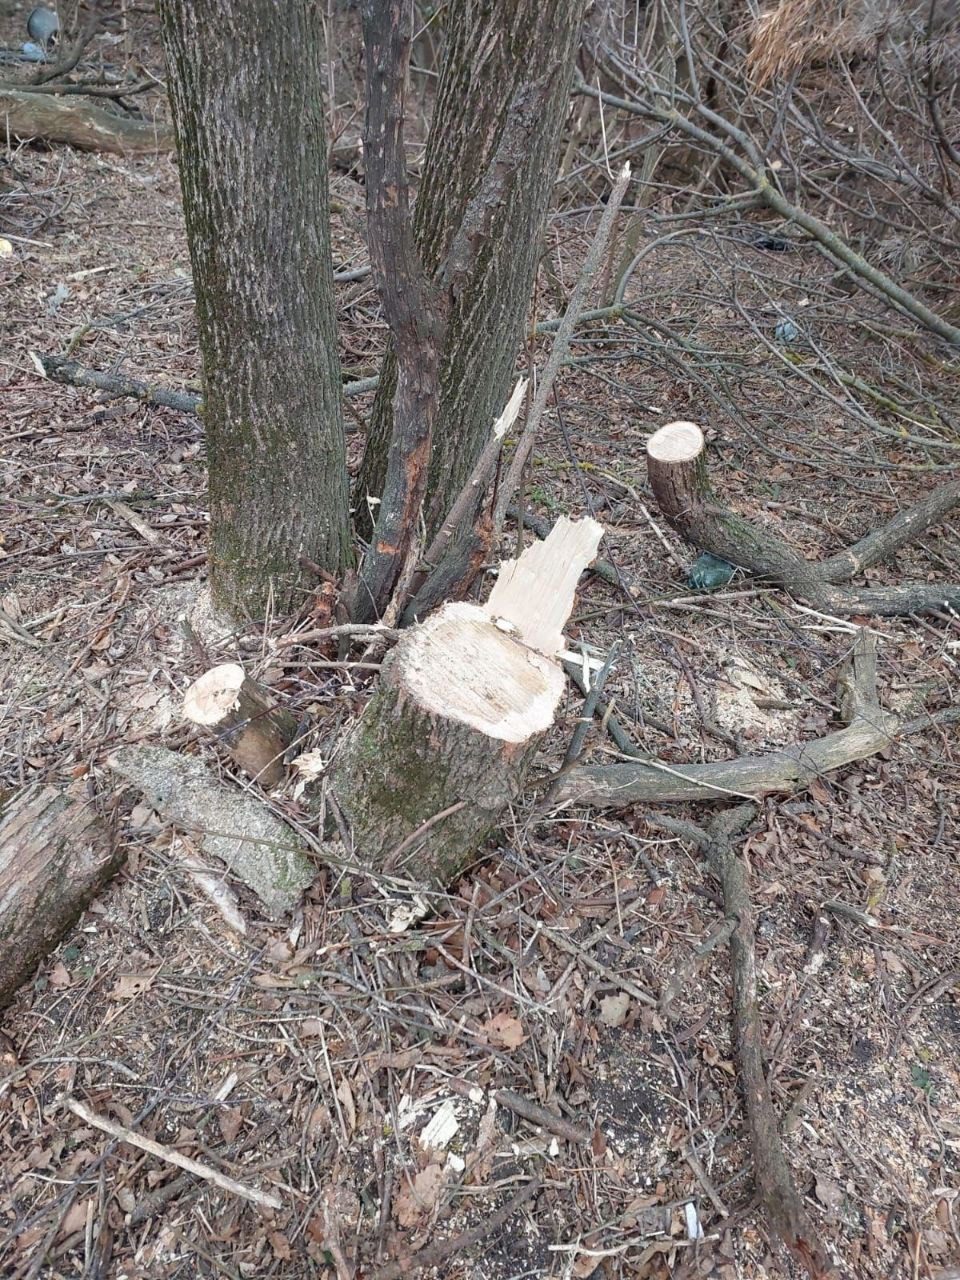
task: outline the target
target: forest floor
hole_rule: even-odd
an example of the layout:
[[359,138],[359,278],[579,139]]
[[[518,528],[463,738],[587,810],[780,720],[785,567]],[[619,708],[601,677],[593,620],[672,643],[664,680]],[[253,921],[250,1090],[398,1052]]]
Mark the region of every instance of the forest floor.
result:
[[[235,634],[204,626],[205,475],[202,430],[195,417],[61,386],[40,377],[30,354],[66,350],[88,367],[194,389],[199,371],[177,172],[170,155],[136,160],[25,147],[6,151],[0,173],[0,235],[7,236],[0,391],[0,606],[17,627],[0,631],[0,792],[40,782],[86,790],[127,852],[123,870],[3,1014],[0,1048],[0,1274],[12,1277],[376,1276],[403,1254],[437,1247],[443,1256],[418,1274],[456,1280],[582,1277],[789,1277],[799,1273],[766,1236],[755,1203],[730,1039],[729,963],[723,946],[709,954],[667,1010],[656,1005],[667,981],[723,916],[715,883],[688,843],[656,833],[644,811],[545,810],[535,786],[476,864],[422,922],[396,934],[379,887],[322,867],[295,921],[269,922],[241,887],[233,927],[197,885],[191,838],[168,827],[104,766],[120,743],[164,743],[230,769],[180,718],[182,691],[213,661],[238,660],[312,722],[322,750],[364,709],[371,673],[330,666],[331,652],[277,642],[301,622],[330,616],[322,583],[301,614]],[[690,417],[707,429],[714,483],[732,505],[813,558],[832,553],[926,491],[960,461],[960,375],[928,337],[862,294],[840,291],[823,256],[792,238],[761,247],[780,228],[755,214],[659,242],[633,275],[627,295],[652,323],[581,326],[527,479],[526,503],[541,516],[595,514],[625,589],[585,576],[569,636],[620,654],[606,693],[637,745],[669,763],[725,758],[819,736],[837,724],[836,680],[856,627],[812,613],[778,590],[740,578],[709,596],[686,585],[694,553],[659,522],[645,482],[644,439],[667,420]],[[960,795],[956,736],[931,729],[791,797],[767,800],[746,842],[757,914],[759,979],[772,1086],[790,1164],[812,1215],[849,1274],[866,1278],[960,1276]],[[911,714],[956,700],[960,619],[875,619],[881,701]],[[276,1192],[283,1208],[265,1210],[103,1135],[61,1105],[65,1094],[248,1185]],[[553,318],[575,278],[597,216],[560,195],[538,291],[536,318]],[[375,373],[385,335],[369,280],[339,286],[341,358],[351,378]],[[877,583],[960,579],[960,534],[948,525],[869,575]],[[336,266],[364,265],[362,187],[334,174]],[[506,1088],[593,1132],[585,1145],[561,1139],[495,1102]],[[537,778],[558,766],[583,704],[572,685]],[[492,1216],[537,1173],[541,1186],[501,1227]],[[453,1131],[440,1154],[419,1137],[440,1114]],[[898,400],[922,447],[864,385]],[[593,760],[616,757],[599,723],[586,747]],[[281,812],[297,813],[292,781],[271,798]],[[801,331],[788,347],[773,337],[783,315]],[[351,422],[369,413],[370,398],[352,401]],[[623,979],[654,999],[624,997]],[[838,902],[875,922],[830,910]],[[676,813],[704,821],[704,806]]]

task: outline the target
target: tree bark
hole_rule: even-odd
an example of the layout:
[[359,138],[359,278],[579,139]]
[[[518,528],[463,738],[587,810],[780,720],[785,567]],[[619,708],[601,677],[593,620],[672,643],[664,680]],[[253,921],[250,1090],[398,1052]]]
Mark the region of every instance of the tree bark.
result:
[[121,748],[106,760],[109,768],[135,785],[163,818],[196,837],[207,855],[218,859],[257,894],[270,916],[276,918],[300,905],[303,890],[310,886],[317,872],[301,837],[254,796],[234,789],[217,780],[200,760],[156,746],[132,745]]
[[250,0],[161,0],[160,8],[179,154],[185,216],[194,278],[205,390],[201,409],[207,436],[211,511],[211,584],[215,602],[235,615],[263,616],[268,606],[287,612],[299,603],[308,584],[302,556],[336,574],[351,563],[347,480],[330,248],[319,23],[308,0],[266,6]]
[[405,91],[413,13],[407,1],[368,0],[364,7],[363,24],[366,71],[366,110],[365,133],[367,226],[371,265],[392,339],[396,367],[392,428],[381,500],[370,547],[365,557],[353,612],[354,620],[367,622],[388,613],[394,591],[412,571],[428,477],[438,399],[438,361],[444,326],[443,309],[426,275],[410,226],[403,130]]
[[124,855],[87,801],[62,794],[50,786],[37,790],[28,790],[8,805],[0,822],[0,1009],[4,1006],[47,953],[55,947],[73,925],[86,905],[122,864]]
[[[507,398],[533,286],[551,196],[560,132],[567,114],[574,58],[584,7],[583,0],[558,0],[546,10],[538,0],[454,0],[447,13],[447,42],[414,221],[416,237],[426,271],[444,291],[449,318],[440,353],[440,399],[435,428],[425,515],[428,538],[435,534],[470,473]],[[375,404],[355,504],[363,531],[372,528],[365,498],[382,494],[392,429],[397,362],[388,351]]]

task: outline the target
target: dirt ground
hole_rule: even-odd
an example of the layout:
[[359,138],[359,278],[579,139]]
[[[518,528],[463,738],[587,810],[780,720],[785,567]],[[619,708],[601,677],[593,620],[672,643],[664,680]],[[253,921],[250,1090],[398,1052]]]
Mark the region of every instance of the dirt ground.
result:
[[[322,866],[295,919],[272,923],[238,884],[232,925],[200,887],[195,840],[165,825],[105,764],[120,743],[159,742],[231,769],[179,716],[183,691],[211,662],[237,659],[314,724],[312,745],[326,752],[367,701],[370,672],[328,665],[333,653],[277,643],[298,621],[282,618],[237,634],[203,624],[206,506],[202,431],[195,417],[61,386],[40,377],[31,354],[65,351],[87,366],[195,390],[199,370],[175,160],[6,147],[0,171],[4,345],[0,357],[0,794],[40,781],[88,794],[126,852],[123,870],[3,1014],[0,1047],[0,1274],[12,1277],[385,1277],[392,1259],[434,1247],[443,1255],[419,1274],[457,1280],[603,1276],[787,1280],[799,1272],[768,1240],[756,1207],[730,1040],[729,962],[723,945],[706,955],[667,1009],[657,1003],[666,983],[722,918],[716,885],[689,842],[657,832],[645,811],[549,810],[534,786],[478,862],[420,924],[391,932],[394,901],[378,884]],[[606,651],[622,646],[606,695],[639,748],[669,763],[726,758],[817,737],[838,725],[836,679],[857,630],[742,576],[708,596],[685,582],[694,555],[655,516],[643,465],[645,437],[670,418],[692,418],[707,428],[714,484],[733,505],[813,557],[832,553],[948,476],[960,452],[960,372],[927,337],[865,296],[832,288],[832,267],[811,247],[757,248],[757,229],[778,230],[755,213],[658,243],[635,272],[627,294],[653,323],[597,322],[580,330],[527,482],[527,503],[541,516],[596,514],[626,590],[585,576],[569,635]],[[918,733],[792,797],[766,800],[746,841],[757,921],[760,992],[773,1090],[791,1166],[810,1213],[849,1274],[869,1280],[960,1277],[960,799],[955,728]],[[873,620],[883,705],[912,715],[956,702],[960,618]],[[547,320],[574,279],[597,215],[566,193],[551,223],[536,313]],[[903,420],[841,381],[798,377],[772,334],[785,314],[829,367],[886,390],[939,432],[924,448],[904,438]],[[266,1209],[109,1137],[66,1108],[67,1097],[280,1201]],[[369,280],[340,285],[341,355],[350,378],[374,373],[385,335]],[[875,583],[960,579],[960,533],[948,523],[869,575]],[[361,187],[334,174],[336,267],[364,265]],[[572,685],[537,778],[558,766],[583,705]],[[507,1089],[584,1131],[574,1142],[517,1113]],[[587,738],[590,759],[617,758],[598,723]],[[270,802],[289,817],[300,813],[292,779]],[[540,1183],[502,1224],[495,1216],[535,1175]],[[326,617],[330,602],[320,588],[299,621]],[[702,823],[705,806],[674,811]]]

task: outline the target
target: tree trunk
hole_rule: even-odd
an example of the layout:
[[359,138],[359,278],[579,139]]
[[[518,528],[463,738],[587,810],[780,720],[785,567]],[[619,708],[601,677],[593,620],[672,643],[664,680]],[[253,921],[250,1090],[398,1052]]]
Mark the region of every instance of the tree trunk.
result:
[[[557,0],[547,11],[539,0],[456,0],[447,10],[447,41],[423,176],[415,208],[415,231],[424,266],[449,297],[449,319],[440,356],[440,403],[436,422],[425,515],[428,537],[433,535],[468,478],[508,395],[538,262],[553,185],[560,132],[567,115],[573,63],[584,7],[584,0]],[[397,363],[388,351],[375,403],[355,503],[362,529],[371,528],[366,498],[382,494],[393,416]],[[457,273],[458,235],[469,240],[467,272]]]
[[208,447],[211,523],[211,584],[215,602],[235,615],[262,616],[268,605],[282,612],[295,607],[307,582],[300,561],[304,556],[335,574],[350,564],[348,493],[330,248],[319,23],[308,0],[289,0],[280,6],[248,0],[161,0],[160,6],[178,148],[185,215],[195,285],[205,390],[202,409]]

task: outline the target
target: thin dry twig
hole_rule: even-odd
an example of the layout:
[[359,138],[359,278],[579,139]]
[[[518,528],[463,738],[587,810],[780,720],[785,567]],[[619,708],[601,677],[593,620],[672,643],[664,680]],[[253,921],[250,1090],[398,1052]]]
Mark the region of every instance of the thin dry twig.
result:
[[118,1140],[133,1146],[216,1185],[220,1189],[266,1208],[278,1209],[283,1207],[283,1202],[279,1197],[241,1183],[222,1174],[210,1166],[201,1163],[128,1128],[97,1114],[76,1098],[64,1097],[64,1105],[86,1123],[90,1124]]

